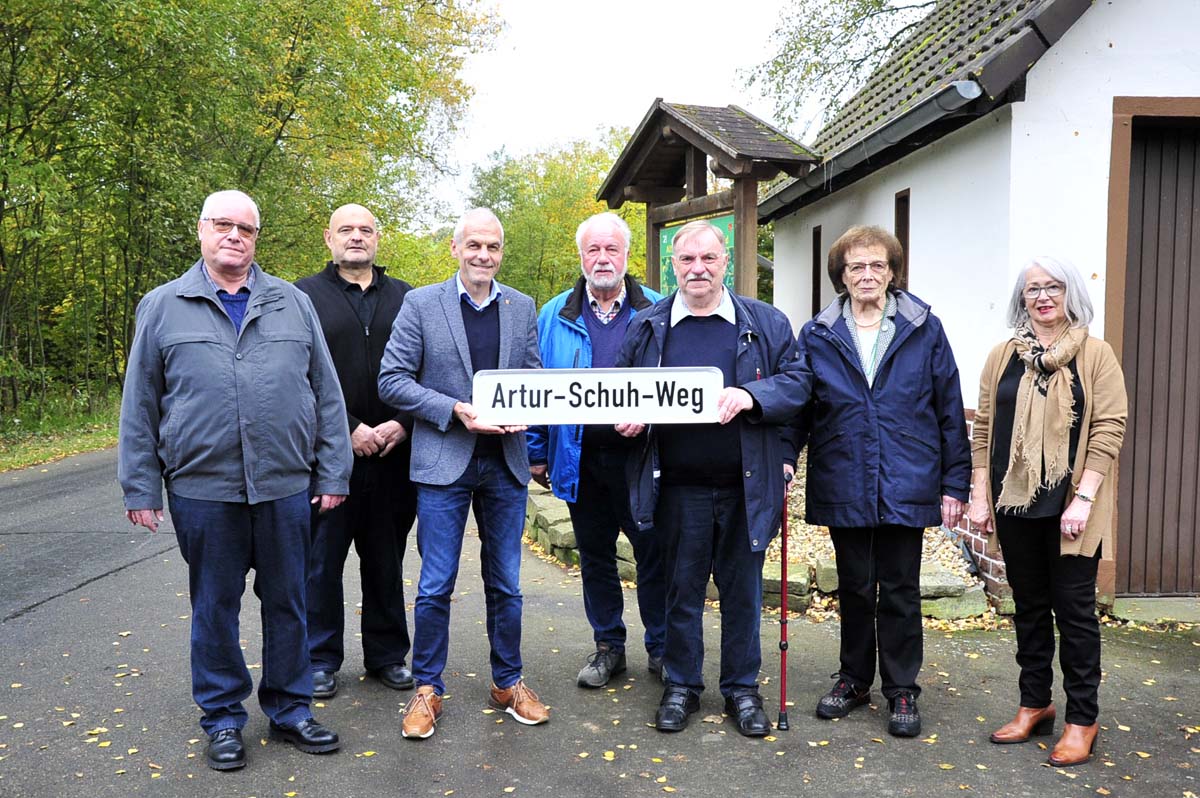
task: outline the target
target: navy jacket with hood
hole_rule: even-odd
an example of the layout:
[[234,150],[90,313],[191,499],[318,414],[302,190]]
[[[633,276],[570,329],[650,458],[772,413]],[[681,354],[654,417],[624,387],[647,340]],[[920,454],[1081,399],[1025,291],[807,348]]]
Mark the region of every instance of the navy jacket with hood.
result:
[[898,289],[894,338],[880,361],[873,384],[869,387],[842,311],[843,297],[836,300],[802,328],[798,342],[801,355],[813,377],[811,402],[796,423],[796,448],[808,443],[806,513],[808,523],[840,527],[874,527],[884,525],[927,527],[941,524],[941,496],[946,495],[965,501],[969,492],[971,460],[957,366],[941,324],[923,301]]
[[[785,486],[782,465],[796,462],[788,424],[803,407],[809,395],[811,375],[798,353],[789,321],[781,311],[758,300],[731,294],[737,318],[736,386],[745,389],[754,398],[754,406],[730,422],[739,424],[749,547],[754,551],[763,551],[780,528]],[[675,293],[632,319],[616,366],[623,367],[659,367]],[[630,456],[628,478],[632,516],[641,531],[652,527],[658,488],[657,442],[653,426],[643,433],[644,442]]]

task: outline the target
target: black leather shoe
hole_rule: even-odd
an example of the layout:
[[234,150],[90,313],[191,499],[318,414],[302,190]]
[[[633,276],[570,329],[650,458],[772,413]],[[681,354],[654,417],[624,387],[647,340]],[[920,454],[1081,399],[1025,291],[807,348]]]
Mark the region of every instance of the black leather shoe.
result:
[[331,698],[336,695],[338,688],[336,673],[332,671],[320,670],[313,672],[312,676],[313,682],[313,697],[322,699]]
[[415,683],[411,670],[401,662],[387,665],[377,669],[369,670],[368,674],[379,680],[383,685],[396,690],[408,690],[413,689]]
[[838,674],[834,674],[838,679],[834,687],[824,696],[820,700],[816,708],[816,717],[823,719],[832,719],[846,717],[854,708],[870,702],[870,687],[859,689]]
[[315,754],[335,751],[340,748],[340,741],[336,732],[326,728],[311,717],[291,726],[278,726],[273,721],[270,725],[269,735],[271,739],[290,743],[302,752]]
[[664,732],[675,732],[683,730],[688,725],[688,716],[699,709],[699,694],[687,688],[675,685],[668,685],[665,689],[656,714],[655,723],[657,730]]
[[762,706],[761,696],[756,692],[746,692],[725,697],[725,713],[735,720],[740,734],[749,737],[759,737],[767,735],[770,730],[770,723]]
[[240,729],[230,728],[214,732],[210,737],[206,752],[207,765],[212,769],[220,771],[239,769],[246,765],[246,753]]
[[900,737],[914,737],[920,734],[921,721],[915,698],[910,691],[901,691],[893,698],[889,699],[889,706],[891,713],[888,728],[889,735]]

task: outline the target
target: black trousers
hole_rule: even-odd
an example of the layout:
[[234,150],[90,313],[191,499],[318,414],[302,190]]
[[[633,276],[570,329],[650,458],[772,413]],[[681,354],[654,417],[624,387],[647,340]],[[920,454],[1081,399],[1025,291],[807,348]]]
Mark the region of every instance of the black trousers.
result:
[[1066,722],[1081,725],[1093,724],[1098,716],[1098,690],[1101,679],[1100,655],[1101,639],[1095,608],[1096,581],[1099,553],[1092,557],[1060,555],[1060,516],[1036,519],[1018,518],[997,514],[996,525],[1015,605],[1014,623],[1016,631],[1021,707],[1041,708],[1051,704],[1055,645],[1054,628],[1057,624],[1060,637],[1059,655],[1067,701]]
[[638,606],[644,630],[643,641],[649,656],[662,658],[665,641],[666,589],[658,535],[653,529],[639,531],[630,516],[625,470],[626,450],[585,449],[581,453],[577,501],[567,503],[579,552],[585,614],[593,630],[595,643],[606,643],[617,651],[626,648],[626,628],[623,620],[624,596],[617,569],[616,544],[619,532],[623,529],[633,548],[636,566]]
[[839,580],[838,592],[841,617],[840,675],[858,688],[869,687],[874,681],[877,658],[884,697],[891,699],[903,690],[919,697],[920,689],[916,681],[923,659],[923,638],[920,603],[920,570],[923,529],[898,526],[882,526],[866,528],[830,528]]
[[344,661],[344,616],[343,569],[352,542],[359,558],[362,587],[362,642],[365,668],[372,670],[405,662],[410,650],[410,635],[406,618],[402,566],[408,535],[416,515],[416,498],[413,484],[393,467],[372,458],[355,457],[348,498],[341,506],[325,513],[312,513],[313,538],[307,581],[307,622],[311,670],[338,671]]

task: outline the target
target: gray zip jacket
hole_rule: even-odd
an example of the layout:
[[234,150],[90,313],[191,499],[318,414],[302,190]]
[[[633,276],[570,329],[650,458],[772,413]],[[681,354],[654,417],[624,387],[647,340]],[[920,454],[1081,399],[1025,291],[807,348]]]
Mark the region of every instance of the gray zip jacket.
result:
[[347,495],[353,458],[341,388],[311,301],[304,293],[253,264],[254,284],[239,335],[202,271],[200,260],[186,274],[151,291],[138,304],[135,334],[127,366],[119,429],[118,475],[127,509],[161,509],[163,480],[171,493],[193,499],[256,504],[286,497],[309,489],[315,494]]

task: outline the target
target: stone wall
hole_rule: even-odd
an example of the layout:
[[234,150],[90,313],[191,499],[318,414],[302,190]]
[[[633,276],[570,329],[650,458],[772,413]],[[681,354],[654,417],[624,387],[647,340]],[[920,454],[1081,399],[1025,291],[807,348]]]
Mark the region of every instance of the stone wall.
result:
[[[968,583],[936,563],[923,563],[921,573],[922,615],[943,619],[957,619],[982,615],[988,610],[988,603],[984,589],[976,583]],[[579,557],[567,505],[542,488],[530,488],[526,520],[526,537],[536,542],[545,553],[567,565],[579,565]],[[813,563],[790,563],[788,571],[788,609],[802,613],[811,605],[813,590],[828,594],[838,591],[836,564],[831,558]],[[768,561],[763,566],[764,607],[781,607],[781,563]],[[618,574],[622,580],[636,582],[636,568],[631,544],[622,532],[618,537],[616,549]],[[719,601],[719,593],[710,581],[708,597]],[[1002,602],[1000,611],[1007,609]]]

